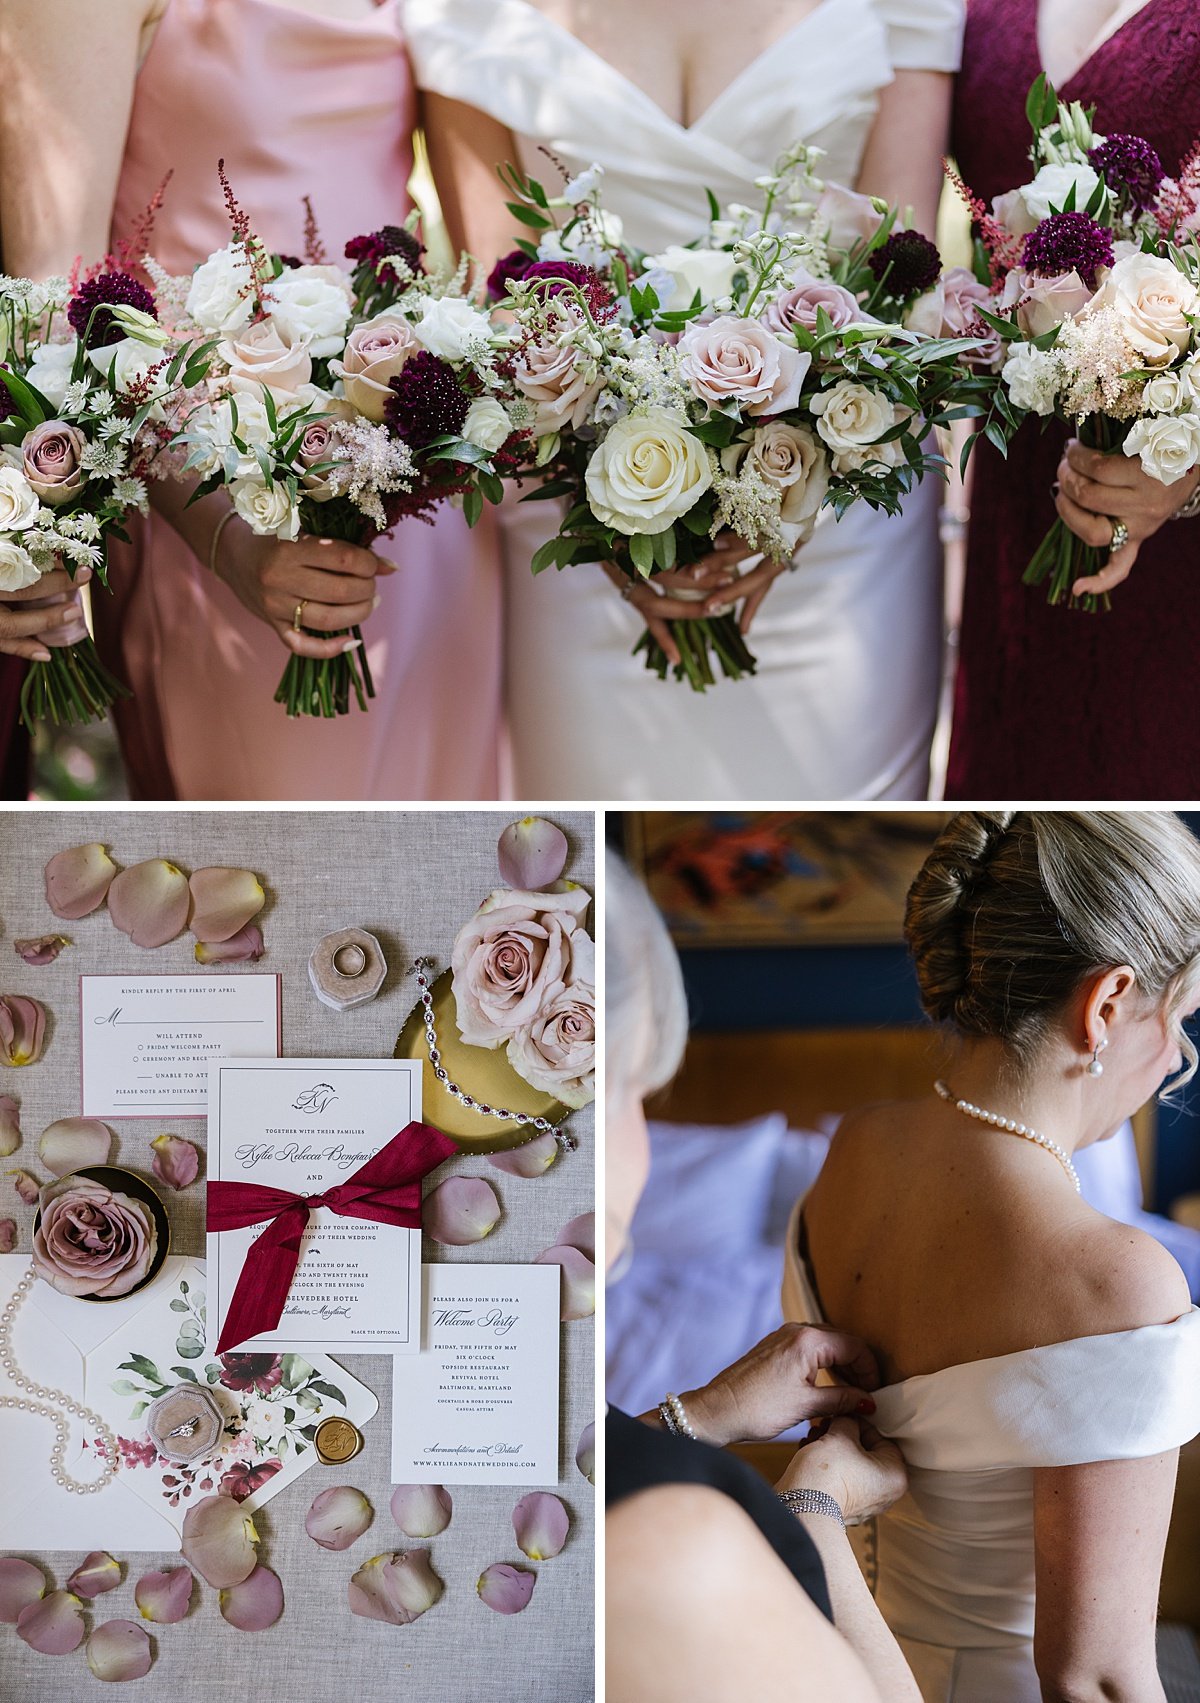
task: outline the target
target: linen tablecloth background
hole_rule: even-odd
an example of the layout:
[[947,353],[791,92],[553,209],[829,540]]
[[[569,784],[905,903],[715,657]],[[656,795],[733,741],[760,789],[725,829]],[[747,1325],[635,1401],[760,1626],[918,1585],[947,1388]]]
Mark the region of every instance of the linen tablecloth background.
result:
[[[216,1592],[199,1578],[185,1622],[156,1628],[140,1620],[132,1590],[143,1573],[178,1564],[169,1554],[122,1555],[124,1582],[91,1605],[90,1624],[124,1616],[145,1625],[157,1648],[149,1675],[120,1688],[118,1695],[178,1703],[229,1696],[359,1703],[408,1698],[413,1703],[580,1703],[593,1697],[593,1489],[574,1464],[577,1438],[595,1410],[594,1333],[591,1319],[563,1324],[559,1492],[573,1520],[567,1547],[552,1561],[525,1563],[510,1522],[519,1487],[452,1485],[453,1523],[427,1544],[446,1591],[438,1604],[412,1626],[394,1627],[350,1615],[346,1599],[348,1578],[371,1555],[412,1547],[389,1514],[391,1358],[351,1354],[342,1361],[381,1401],[361,1455],[341,1468],[316,1465],[254,1515],[262,1558],[283,1580],[286,1609],[277,1625],[259,1634],[239,1632],[220,1617]],[[499,880],[495,843],[509,812],[41,811],[0,816],[0,991],[34,995],[47,1006],[49,1040],[39,1065],[0,1072],[0,1090],[20,1099],[23,1143],[0,1170],[21,1165],[43,1178],[35,1143],[48,1122],[80,1111],[78,981],[80,973],[207,974],[194,961],[190,934],[156,951],[140,950],[113,926],[105,909],[72,924],[57,920],[44,902],[42,867],[57,850],[99,839],[120,867],[161,855],[190,870],[218,863],[255,869],[269,896],[259,920],[268,950],[257,966],[215,966],[281,973],[284,1056],[390,1057],[415,993],[410,961],[431,954],[445,968],[455,933]],[[502,1222],[482,1244],[449,1251],[425,1240],[425,1258],[521,1264],[553,1244],[566,1221],[594,1207],[593,1110],[570,1119],[581,1146],[534,1180],[501,1174],[482,1155],[450,1162],[458,1174],[486,1176],[503,1204]],[[307,959],[319,936],[345,926],[364,926],[379,937],[390,968],[382,994],[367,1006],[341,1014],[318,1003],[307,979]],[[65,1657],[42,1657],[0,1624],[0,1698],[5,1703],[73,1703],[116,1690],[91,1676],[81,1648]],[[360,1487],[375,1508],[374,1522],[348,1551],[326,1552],[307,1538],[303,1519],[317,1491],[342,1482]],[[523,1562],[539,1574],[530,1606],[518,1616],[498,1616],[477,1599],[476,1579],[494,1561]],[[118,1138],[113,1161],[149,1175],[152,1137],[166,1128],[204,1147],[205,1120],[111,1121]],[[168,1200],[175,1251],[203,1255],[203,1167],[198,1184]],[[568,873],[594,891],[594,818],[568,811],[555,817],[572,842]],[[50,967],[29,968],[13,953],[12,939],[56,932],[73,942]],[[18,1220],[17,1252],[28,1255],[33,1214],[0,1175],[0,1216]],[[60,1588],[84,1555],[28,1550]]]

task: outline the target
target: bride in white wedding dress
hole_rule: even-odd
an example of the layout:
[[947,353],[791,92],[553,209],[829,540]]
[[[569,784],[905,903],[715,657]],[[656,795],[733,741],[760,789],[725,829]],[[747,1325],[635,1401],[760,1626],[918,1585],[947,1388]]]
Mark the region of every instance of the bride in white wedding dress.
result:
[[[789,144],[801,139],[827,149],[824,176],[913,208],[916,226],[932,234],[961,32],[962,0],[687,0],[405,0],[404,25],[419,83],[429,103],[432,164],[452,236],[482,258],[506,253],[518,234],[495,175],[496,164],[515,156],[531,176],[556,181],[545,146],[573,173],[598,160],[605,166],[605,206],[621,218],[629,241],[651,252],[695,240],[706,216],[706,188],[723,203],[755,201],[754,182]],[[941,561],[937,530],[941,482],[931,477],[893,520],[859,505],[839,524],[826,509],[815,535],[768,593],[750,634],[759,674],[699,694],[653,676],[630,653],[644,622],[595,566],[533,576],[528,564],[549,528],[538,504],[505,509],[507,701],[517,796],[602,799],[923,798],[939,693],[942,635]]]
[[959,1040],[953,1069],[928,1099],[872,1107],[844,1121],[819,1179],[792,1216],[784,1285],[784,1316],[813,1324],[829,1319],[873,1344],[885,1375],[874,1423],[903,1449],[910,1493],[877,1522],[877,1601],[929,1703],[1027,1703],[1080,1699],[1164,1703],[1155,1660],[1156,1604],[1179,1446],[1200,1431],[1200,1317],[1174,1258],[1141,1232],[1102,1217],[1078,1198],[1069,1155],[1114,1131],[1196,1052],[1180,1025],[1200,1000],[1200,847],[1172,813],[1003,812],[957,815],[945,830],[910,893],[906,927],[925,1009]]

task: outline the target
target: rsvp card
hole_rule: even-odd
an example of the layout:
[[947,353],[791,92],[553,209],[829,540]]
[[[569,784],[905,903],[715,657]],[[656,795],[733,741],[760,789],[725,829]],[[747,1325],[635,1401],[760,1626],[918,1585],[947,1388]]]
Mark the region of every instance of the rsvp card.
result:
[[392,1482],[500,1483],[550,1487],[558,1483],[560,1288],[559,1266],[488,1265],[471,1262],[425,1266],[423,1350],[417,1357],[393,1362]]
[[[309,1198],[346,1181],[410,1122],[421,1121],[421,1062],[410,1060],[313,1060],[225,1059],[210,1067],[207,1169],[210,1180],[242,1181]],[[378,1352],[416,1356],[420,1343],[420,1231],[341,1214],[323,1206],[311,1209],[294,1277],[278,1328],[247,1339],[237,1351],[321,1353]],[[207,1325],[210,1348],[215,1346],[247,1253],[266,1222],[238,1230],[209,1233],[206,1239],[210,1296]]]
[[81,979],[81,1024],[82,1112],[84,1116],[178,1118],[205,1114],[210,1060],[230,1056],[276,1056],[280,1048],[280,977],[271,974],[195,975],[160,977],[83,975]]

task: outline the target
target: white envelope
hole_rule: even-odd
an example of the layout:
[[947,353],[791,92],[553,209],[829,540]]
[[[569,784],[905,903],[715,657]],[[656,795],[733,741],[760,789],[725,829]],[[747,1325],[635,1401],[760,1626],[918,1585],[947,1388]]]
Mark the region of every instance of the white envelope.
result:
[[[131,1297],[98,1303],[61,1295],[43,1282],[35,1283],[16,1318],[12,1339],[16,1364],[30,1380],[64,1392],[94,1409],[125,1443],[118,1475],[100,1493],[79,1495],[54,1485],[49,1464],[55,1426],[43,1415],[5,1408],[0,1415],[0,1549],[176,1551],[187,1509],[232,1474],[231,1483],[278,1459],[271,1476],[241,1500],[250,1513],[317,1462],[310,1435],[322,1418],[344,1415],[361,1428],[378,1412],[376,1396],[327,1356],[260,1356],[258,1385],[235,1389],[207,1379],[215,1360],[203,1348],[205,1262],[170,1255],[152,1285]],[[178,1383],[189,1375],[211,1390],[234,1428],[211,1463],[183,1470],[154,1456],[141,1414],[162,1385]],[[93,1455],[73,1420],[67,1468],[85,1482],[94,1475]],[[13,1255],[0,1258],[0,1307],[6,1303],[29,1269],[29,1260]],[[0,1369],[0,1394],[21,1394]]]

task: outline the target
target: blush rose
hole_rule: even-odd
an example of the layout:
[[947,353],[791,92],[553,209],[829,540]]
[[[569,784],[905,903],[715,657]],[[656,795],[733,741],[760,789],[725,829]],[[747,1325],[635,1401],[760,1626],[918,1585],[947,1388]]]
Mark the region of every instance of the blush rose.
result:
[[591,965],[593,946],[582,921],[590,901],[584,889],[573,887],[562,893],[538,893],[504,889],[495,890],[457,936],[452,953],[453,989],[460,1033],[466,1043],[494,1050],[518,1030],[532,1023],[571,979],[578,967],[576,960]]

